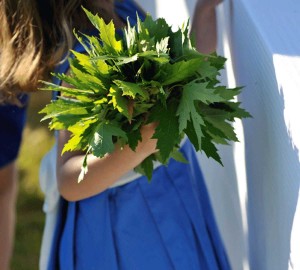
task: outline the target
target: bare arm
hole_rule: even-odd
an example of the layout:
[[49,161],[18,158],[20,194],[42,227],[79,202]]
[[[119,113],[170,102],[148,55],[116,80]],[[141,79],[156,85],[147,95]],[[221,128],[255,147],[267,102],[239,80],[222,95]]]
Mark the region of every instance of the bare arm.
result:
[[15,207],[17,192],[17,174],[16,163],[15,161],[11,163],[0,169],[0,214],[1,212],[0,221],[0,269],[9,269],[9,266],[12,253],[13,245],[14,234],[15,224]]
[[199,52],[206,54],[208,54],[216,51],[217,41],[216,17],[215,7],[223,0],[198,0],[195,8],[192,25],[191,33],[195,35],[196,41],[196,46]]
[[154,133],[155,127],[154,123],[143,127],[141,131],[143,140],[139,144],[135,152],[133,151],[126,145],[122,150],[117,146],[114,152],[100,159],[91,155],[88,156],[88,172],[85,176],[84,180],[79,183],[77,180],[79,176],[84,155],[79,152],[68,152],[61,156],[60,154],[64,144],[66,143],[70,136],[69,132],[65,131],[60,132],[58,140],[58,149],[57,172],[58,187],[61,194],[64,198],[70,201],[75,201],[90,197],[103,191],[113,184],[122,176],[142,162],[145,158],[156,151],[156,140],[151,138]]

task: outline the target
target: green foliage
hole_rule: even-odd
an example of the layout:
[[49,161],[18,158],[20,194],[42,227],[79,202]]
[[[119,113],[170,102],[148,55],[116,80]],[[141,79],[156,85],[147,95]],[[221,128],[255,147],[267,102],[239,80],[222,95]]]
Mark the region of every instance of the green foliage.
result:
[[[88,17],[99,33],[98,37],[75,33],[78,40],[87,51],[83,54],[73,51],[73,57],[70,61],[70,74],[53,74],[71,86],[64,87],[45,82],[45,90],[61,91],[61,97],[45,107],[41,112],[47,115],[43,119],[51,119],[50,129],[68,129],[73,135],[62,151],[83,150],[100,158],[113,151],[117,142],[122,145],[127,144],[134,150],[141,139],[140,129],[142,125],[151,122],[158,122],[153,138],[157,139],[157,147],[159,152],[145,159],[136,169],[151,179],[153,168],[153,162],[157,160],[167,165],[170,158],[185,162],[184,157],[178,152],[180,141],[186,133],[196,150],[204,151],[206,155],[221,163],[215,144],[226,144],[230,141],[238,141],[231,124],[235,118],[250,117],[249,113],[242,109],[234,99],[240,93],[240,88],[230,89],[219,85],[219,71],[223,68],[226,59],[215,54],[203,55],[196,50],[188,34],[188,24],[174,32],[164,19],[153,20],[148,14],[143,22],[137,16],[137,26],[132,26],[128,23],[121,37],[117,35],[113,22],[106,25],[103,19],[85,10]],[[81,177],[87,169],[86,158],[83,165]]]

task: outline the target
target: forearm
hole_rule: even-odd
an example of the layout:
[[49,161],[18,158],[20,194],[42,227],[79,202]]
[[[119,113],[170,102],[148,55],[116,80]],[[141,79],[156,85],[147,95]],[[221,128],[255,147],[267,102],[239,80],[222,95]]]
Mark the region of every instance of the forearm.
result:
[[137,146],[135,151],[131,150],[128,145],[124,146],[122,149],[117,146],[113,152],[102,158],[98,158],[92,155],[88,155],[88,171],[83,180],[78,184],[78,176],[80,175],[81,167],[84,157],[82,153],[71,152],[65,153],[61,158],[60,153],[64,145],[68,140],[70,135],[67,131],[60,132],[58,143],[58,152],[57,173],[58,187],[61,194],[64,198],[71,201],[75,201],[90,197],[99,193],[105,190],[112,185],[122,176],[138,165],[148,156],[155,152],[156,152],[156,139],[152,139],[156,125],[154,124],[148,124],[150,125],[143,126],[141,130],[142,139]]
[[122,176],[142,162],[147,157],[134,152],[127,146],[122,149],[117,149],[112,153],[100,159],[92,155],[88,155],[88,171],[83,180],[79,184],[77,180],[80,173],[80,169],[84,156],[82,155],[74,156],[66,161],[58,170],[58,184],[61,195],[66,199],[71,201],[75,201],[90,197],[99,193],[105,190],[112,185]]
[[0,221],[0,269],[9,269],[9,266],[12,253],[13,245],[14,234],[15,224],[15,207],[17,191],[17,182],[16,163],[14,162],[0,169],[0,214],[1,212]]
[[205,6],[199,1],[196,6],[193,18],[191,32],[195,37],[197,50],[202,53],[207,54],[211,53],[216,51],[217,43],[217,36],[216,15],[215,6]]

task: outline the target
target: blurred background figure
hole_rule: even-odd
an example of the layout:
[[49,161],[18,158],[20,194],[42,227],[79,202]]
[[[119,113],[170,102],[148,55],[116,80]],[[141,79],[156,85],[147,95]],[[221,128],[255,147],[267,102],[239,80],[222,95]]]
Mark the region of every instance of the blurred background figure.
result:
[[[32,224],[37,224],[36,219],[40,214],[35,212],[32,217],[30,212],[34,212],[35,208],[40,208],[40,205],[34,205],[39,200],[34,200],[22,215],[20,222],[22,223],[21,236],[27,235],[27,241],[18,241],[17,245],[14,246],[16,218],[16,207],[19,179],[31,179],[26,183],[29,185],[33,183],[33,175],[37,175],[37,169],[39,165],[39,157],[44,154],[44,146],[49,144],[45,139],[45,144],[40,145],[41,137],[45,138],[43,133],[32,133],[27,136],[27,144],[23,148],[26,153],[26,157],[20,162],[20,158],[22,135],[25,128],[26,116],[29,100],[28,95],[23,92],[37,89],[31,85],[26,88],[24,82],[29,79],[32,83],[37,73],[33,71],[36,64],[36,60],[39,56],[38,50],[29,53],[26,49],[31,45],[33,29],[25,29],[24,24],[24,13],[18,13],[17,5],[28,4],[23,1],[16,1],[12,2],[4,1],[0,1],[0,22],[1,26],[0,37],[0,152],[0,269],[3,270],[11,269],[12,265],[11,261],[14,247],[21,251],[18,257],[25,257],[26,263],[17,264],[15,269],[36,269],[29,263],[39,255],[35,253],[35,247],[40,245],[39,238],[35,238],[36,233]],[[26,40],[28,47],[19,44],[18,35],[29,37]],[[35,181],[34,199],[38,198],[37,176]],[[37,117],[32,117],[30,124],[34,122]],[[27,8],[25,13],[35,12]],[[39,96],[40,105],[43,100]],[[41,44],[40,39],[37,43]],[[28,230],[27,224],[31,229]],[[15,22],[20,19],[19,23]]]
[[220,4],[223,0],[198,0],[195,5],[193,12],[193,17],[191,18],[192,24],[191,33],[195,35],[196,41],[196,46],[199,52],[206,54],[216,52],[217,48],[217,27],[216,8],[218,4]]
[[0,104],[0,184],[0,258],[0,269],[3,270],[9,269],[10,260],[12,253],[15,225],[15,210],[16,206],[17,184],[18,175],[16,161],[21,143],[22,133],[25,122],[26,106],[26,98],[20,101],[23,103],[23,107],[19,107],[15,105]]

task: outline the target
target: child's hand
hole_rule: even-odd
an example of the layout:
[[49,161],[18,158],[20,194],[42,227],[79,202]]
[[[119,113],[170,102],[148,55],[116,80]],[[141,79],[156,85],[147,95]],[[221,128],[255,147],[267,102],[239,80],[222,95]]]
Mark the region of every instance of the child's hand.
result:
[[146,157],[158,151],[156,148],[157,143],[157,139],[152,139],[152,137],[155,132],[155,128],[157,127],[157,123],[152,123],[142,126],[141,131],[142,141],[140,141],[136,149],[136,152],[140,152],[146,155]]

